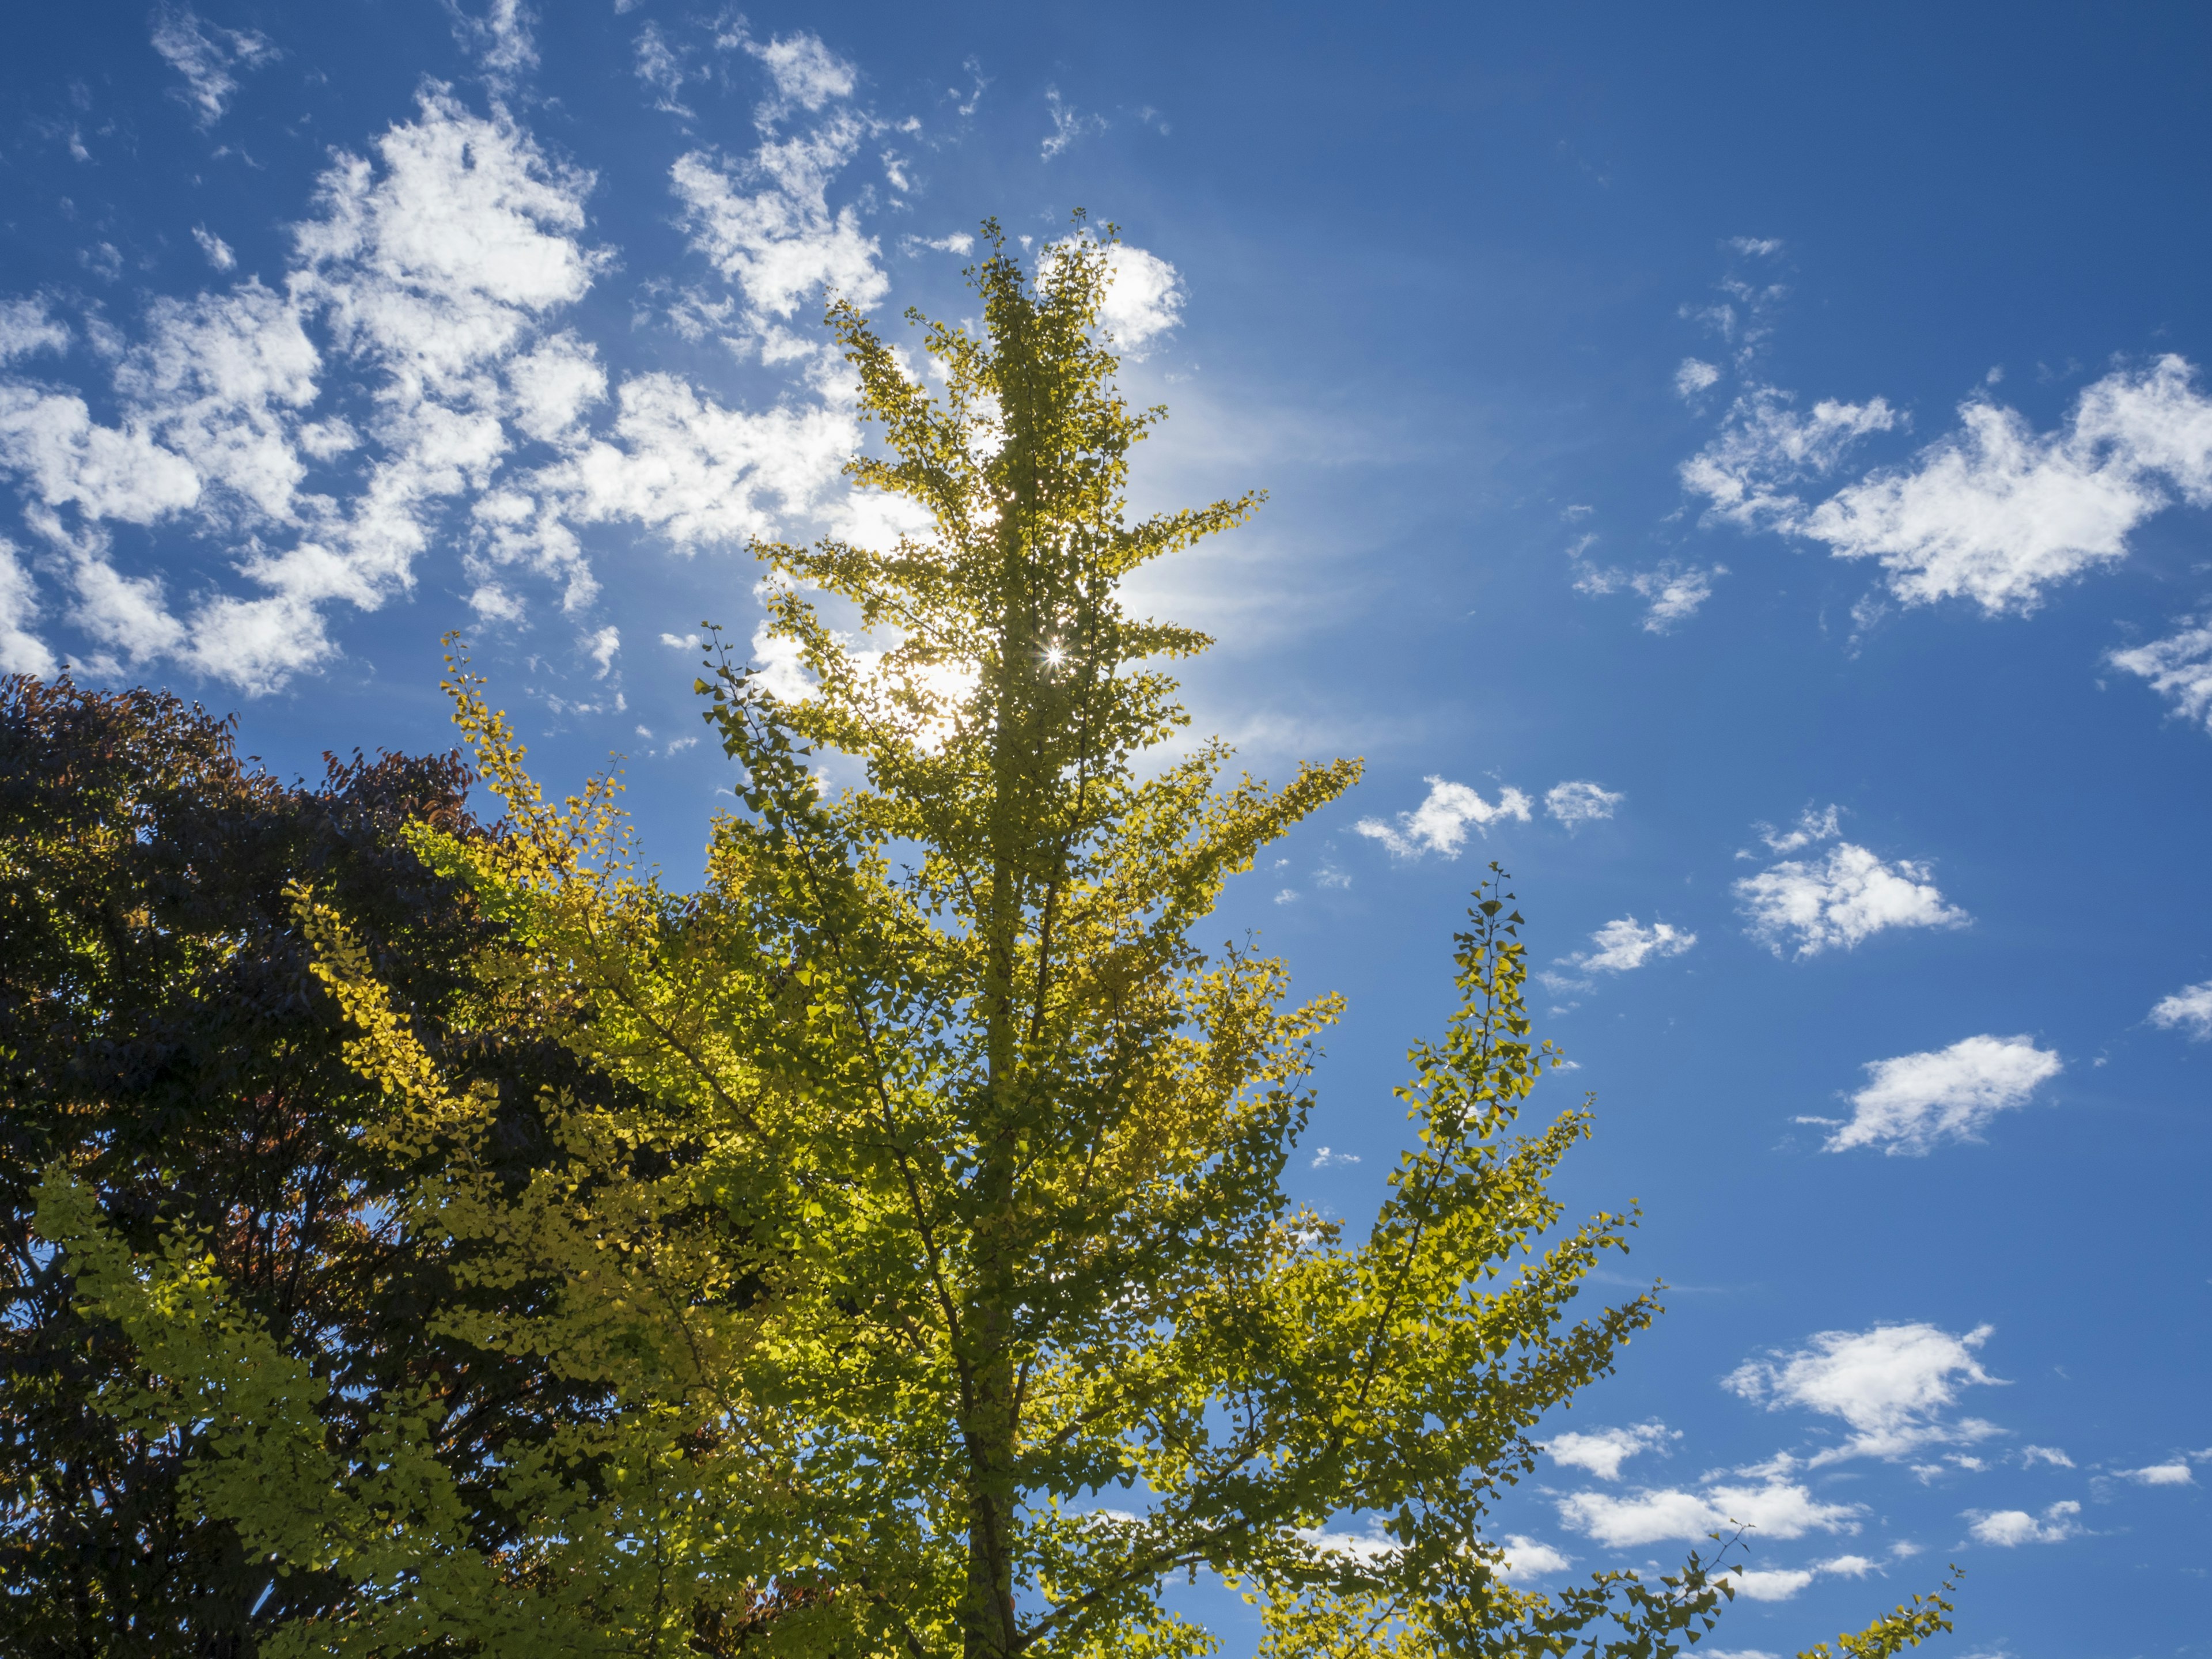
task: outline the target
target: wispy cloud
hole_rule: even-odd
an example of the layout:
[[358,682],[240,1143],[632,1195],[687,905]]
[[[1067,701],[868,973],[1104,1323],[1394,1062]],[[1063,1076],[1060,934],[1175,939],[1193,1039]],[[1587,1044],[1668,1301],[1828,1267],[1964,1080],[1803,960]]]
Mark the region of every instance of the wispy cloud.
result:
[[267,37],[253,30],[232,30],[209,24],[189,8],[164,5],[155,12],[150,39],[154,49],[183,77],[185,84],[173,94],[195,112],[196,123],[204,129],[212,127],[225,113],[240,83],[239,76],[276,60],[283,54]]
[[2106,659],[2114,667],[2148,680],[2153,689],[2168,699],[2177,717],[2202,724],[2212,732],[2212,616],[2187,619],[2173,635],[2142,646],[2112,651]]

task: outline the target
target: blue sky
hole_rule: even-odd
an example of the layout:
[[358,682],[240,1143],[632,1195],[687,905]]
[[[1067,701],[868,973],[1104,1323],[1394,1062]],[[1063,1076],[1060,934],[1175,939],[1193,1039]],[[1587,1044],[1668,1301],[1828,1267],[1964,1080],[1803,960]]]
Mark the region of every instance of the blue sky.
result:
[[1511,868],[1546,973],[1543,1024],[1581,1067],[1547,1085],[1555,1106],[1595,1090],[1601,1133],[1567,1178],[1574,1206],[1645,1205],[1635,1268],[1670,1282],[1669,1315],[1571,1417],[1504,1520],[1530,1578],[1676,1557],[1722,1514],[1758,1522],[1752,1587],[1717,1642],[1725,1653],[1787,1653],[1965,1564],[1962,1656],[2202,1652],[2212,1552],[2205,1185],[2211,1064],[2212,310],[2206,295],[2212,20],[2196,8],[752,8],[741,16],[653,0],[523,9],[344,0],[324,6],[42,7],[12,18],[0,75],[0,661],[168,685],[241,715],[244,746],[283,772],[319,773],[323,750],[445,747],[437,636],[463,628],[551,782],[621,754],[650,847],[686,879],[726,775],[695,724],[687,637],[710,617],[744,641],[759,620],[745,537],[869,527],[837,488],[851,413],[815,323],[825,280],[877,307],[963,315],[963,241],[987,214],[1042,242],[1077,205],[1125,230],[1114,300],[1132,397],[1172,410],[1138,467],[1140,506],[1269,489],[1256,523],[1144,582],[1157,607],[1221,639],[1188,680],[1195,719],[1277,776],[1299,757],[1365,756],[1366,782],[1237,885],[1217,927],[1260,929],[1310,988],[1348,993],[1297,1188],[1352,1218],[1370,1206],[1399,1139],[1402,1048],[1445,1012],[1449,930],[1485,860]]

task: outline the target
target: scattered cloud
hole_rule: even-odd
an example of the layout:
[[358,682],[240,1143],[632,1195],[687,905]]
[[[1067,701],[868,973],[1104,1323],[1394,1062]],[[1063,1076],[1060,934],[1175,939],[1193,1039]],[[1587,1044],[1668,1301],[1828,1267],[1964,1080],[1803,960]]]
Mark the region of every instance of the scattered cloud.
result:
[[2187,619],[2173,635],[2143,646],[2110,652],[2107,659],[2112,666],[2148,680],[2154,690],[2168,698],[2176,717],[2201,723],[2212,732],[2212,616]]
[[[1840,808],[1832,805],[1819,811],[1808,805],[1790,829],[1782,830],[1762,822],[1753,826],[1771,852],[1785,854],[1824,840],[1834,838],[1840,834]],[[1738,857],[1750,856],[1741,853]]]
[[1577,967],[1586,971],[1624,972],[1637,969],[1654,956],[1664,958],[1682,954],[1697,944],[1697,936],[1660,921],[1644,927],[1632,915],[1608,922],[1590,936],[1595,951],[1577,954],[1571,959]]
[[1944,1048],[1868,1063],[1869,1084],[1851,1097],[1854,1115],[1826,1141],[1825,1151],[1841,1152],[1861,1146],[1880,1146],[1888,1155],[1924,1156],[1943,1141],[1974,1140],[1999,1112],[2023,1106],[2039,1085],[2059,1074],[2063,1064],[2057,1054],[2038,1048],[2031,1036],[1968,1036]]
[[689,633],[680,635],[664,631],[659,636],[659,641],[665,647],[690,652],[698,652],[703,648],[703,640],[697,633]]
[[2192,1042],[2212,1040],[2212,980],[2187,987],[2162,999],[2150,1012],[2149,1020],[2164,1029],[2183,1030]]
[[1682,361],[1674,375],[1674,385],[1677,393],[1686,398],[1692,398],[1716,384],[1721,376],[1721,370],[1716,365],[1694,357],[1686,357]]
[[1668,1431],[1662,1423],[1654,1421],[1623,1428],[1607,1428],[1590,1433],[1571,1432],[1553,1437],[1543,1448],[1555,1462],[1580,1468],[1607,1480],[1617,1480],[1623,1462],[1646,1450],[1663,1449],[1668,1441],[1681,1439],[1680,1431]]
[[1564,1496],[1554,1500],[1563,1523],[1611,1547],[1624,1548],[1674,1540],[1700,1540],[1711,1532],[1747,1525],[1766,1538],[1788,1541],[1814,1530],[1832,1533],[1856,1531],[1861,1506],[1819,1501],[1802,1485],[1771,1481],[1761,1486],[1712,1485],[1695,1492],[1680,1489],[1647,1489],[1631,1494],[1589,1492]]
[[1553,787],[1544,796],[1545,809],[1549,815],[1571,829],[1583,823],[1611,818],[1626,797],[1624,793],[1607,791],[1595,782],[1585,781],[1565,781]]
[[636,37],[635,72],[639,81],[655,94],[654,107],[663,112],[689,118],[695,113],[682,100],[682,91],[689,73],[681,52],[668,40],[657,24],[648,20]]
[[459,0],[442,0],[452,21],[455,40],[465,51],[475,53],[486,81],[496,90],[510,90],[522,75],[538,67],[539,62],[532,32],[537,17],[521,0],[489,0],[481,17],[464,11]]
[[1577,562],[1574,591],[1601,598],[1620,592],[1632,592],[1647,603],[1642,625],[1645,632],[1663,635],[1693,616],[1711,594],[1715,580],[1729,573],[1722,564],[1698,565],[1666,559],[1652,568],[1639,571]]
[[[1971,921],[1965,910],[1945,903],[1927,865],[1904,860],[1886,863],[1863,847],[1840,840],[1822,860],[1779,861],[1757,875],[1739,879],[1733,887],[1752,934],[1779,956],[1790,943],[1801,958],[1832,948],[1850,949],[1876,933],[1890,927],[1958,927]],[[1808,809],[1793,830],[1778,835],[1769,826],[1759,826],[1771,850],[1792,852],[1840,834],[1835,808],[1816,816]]]
[[2189,1464],[2186,1461],[2176,1460],[2135,1469],[2119,1471],[2123,1477],[2139,1485],[2158,1486],[2176,1486],[2194,1485],[2193,1476]]
[[48,678],[57,672],[58,664],[51,650],[28,628],[38,618],[40,608],[32,576],[18,557],[18,551],[13,544],[0,537],[0,672],[28,674]]
[[194,226],[191,234],[210,266],[219,272],[226,272],[234,269],[236,264],[235,253],[221,237],[211,233],[204,226]]
[[230,30],[207,23],[189,8],[164,5],[155,12],[150,40],[154,49],[184,78],[185,86],[172,94],[195,112],[196,122],[204,131],[219,122],[240,83],[237,74],[257,70],[283,55],[268,38],[252,30]]
[[1047,86],[1045,95],[1052,128],[1041,143],[1040,159],[1049,163],[1082,137],[1104,132],[1108,124],[1103,116],[1084,114],[1066,101],[1055,86]]
[[66,325],[49,314],[46,302],[40,298],[0,300],[0,367],[41,352],[65,352],[71,343],[72,333]]
[[1463,847],[1468,825],[1486,835],[1488,824],[1504,817],[1528,823],[1531,816],[1529,798],[1516,787],[1503,786],[1495,804],[1485,800],[1474,788],[1432,775],[1425,780],[1431,787],[1422,803],[1412,811],[1400,814],[1395,824],[1371,817],[1360,819],[1354,827],[1358,834],[1382,842],[1395,857],[1413,858],[1431,851],[1455,859]]
[[2010,1547],[2029,1543],[2057,1543],[2078,1534],[2083,1530],[2076,1520],[2082,1505],[2072,1500],[2062,1500],[2045,1508],[2040,1519],[2025,1510],[1966,1511],[1971,1535],[1980,1543]]
[[2070,1468],[2075,1467],[2073,1461],[2063,1449],[2029,1444],[2021,1449],[2020,1458],[2023,1467],[2033,1467],[2040,1463],[2059,1468]]
[[2046,587],[2124,557],[2132,529],[2179,497],[2197,506],[2212,505],[2212,402],[2197,390],[2193,366],[2169,354],[2146,369],[2116,371],[2086,388],[2059,430],[2038,434],[2018,412],[1978,396],[1960,406],[1960,428],[1928,447],[1907,467],[1881,471],[1840,491],[1814,512],[1788,516],[1782,527],[1827,544],[1837,556],[1873,558],[1885,569],[1890,591],[1909,605],[1963,596],[1992,615],[2033,610]]
[[1338,1152],[1325,1146],[1317,1148],[1310,1166],[1315,1170],[1358,1164],[1362,1161],[1359,1156]]
[[586,641],[586,653],[597,665],[596,678],[605,680],[611,672],[620,646],[620,635],[617,626],[608,625],[597,630]]
[[1724,1380],[1729,1390],[1772,1410],[1795,1407],[1840,1419],[1853,1432],[1849,1441],[1814,1455],[1809,1468],[1860,1455],[1893,1459],[1928,1444],[1972,1443],[1999,1432],[1992,1425],[1973,1418],[1950,1419],[1944,1415],[1965,1385],[1997,1383],[1974,1356],[1994,1330],[1987,1325],[1959,1335],[1924,1323],[1877,1326],[1862,1333],[1834,1331],[1816,1334],[1804,1347],[1747,1362]]
[[1891,430],[1904,418],[1880,397],[1858,404],[1828,398],[1800,414],[1791,393],[1764,385],[1749,386],[1735,398],[1713,439],[1679,469],[1685,488],[1709,501],[1705,516],[1749,529],[1795,529],[1806,520],[1806,504],[1790,488],[1832,471],[1857,442],[1871,433]]

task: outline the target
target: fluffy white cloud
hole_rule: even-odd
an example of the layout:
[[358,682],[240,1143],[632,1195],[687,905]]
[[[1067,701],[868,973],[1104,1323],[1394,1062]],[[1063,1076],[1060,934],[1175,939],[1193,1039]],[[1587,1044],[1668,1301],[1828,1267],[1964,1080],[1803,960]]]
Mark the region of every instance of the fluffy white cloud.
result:
[[[1794,943],[1800,958],[1834,947],[1851,948],[1877,932],[1893,927],[1958,927],[1971,920],[1964,910],[1945,903],[1925,865],[1907,860],[1886,863],[1863,847],[1841,841],[1819,861],[1786,860],[1735,883],[1734,890],[1753,935],[1781,956],[1786,943]],[[1783,835],[1761,826],[1766,843],[1774,852],[1794,851],[1839,834],[1835,808],[1816,817],[1808,808],[1794,830]]]
[[73,337],[67,325],[50,315],[43,299],[0,300],[0,367],[9,364],[20,358],[46,351],[66,351]]
[[2149,1012],[2151,1022],[2165,1029],[2183,1029],[2192,1041],[2212,1040],[2212,980],[2185,988],[2162,999]]
[[1645,631],[1662,635],[1693,616],[1711,595],[1715,580],[1728,574],[1725,565],[1701,566],[1668,560],[1649,570],[1631,570],[1609,567],[1582,566],[1574,586],[1577,592],[1600,597],[1623,591],[1632,592],[1647,603],[1642,626]]
[[2193,1477],[2190,1466],[2186,1462],[2178,1460],[2120,1472],[2129,1480],[2141,1485],[2160,1486],[2175,1486],[2194,1485]]
[[1778,1601],[1791,1599],[1813,1582],[1815,1574],[1808,1569],[1741,1569],[1730,1576],[1739,1595],[1755,1601]]
[[1881,397],[1856,404],[1828,398],[1815,404],[1808,414],[1797,411],[1792,395],[1771,386],[1751,386],[1735,399],[1713,440],[1679,469],[1685,488],[1708,499],[1708,516],[1749,528],[1796,528],[1804,519],[1805,505],[1790,487],[1833,471],[1850,447],[1869,434],[1893,429],[1902,419]]
[[1132,352],[1177,325],[1186,296],[1174,264],[1143,249],[1115,243],[1106,248],[1109,284],[1101,310],[1101,321],[1123,350]]
[[1549,1544],[1520,1534],[1507,1534],[1504,1540],[1504,1558],[1501,1571],[1507,1582],[1520,1584],[1564,1571],[1572,1565],[1572,1558]]
[[27,628],[40,612],[33,577],[21,563],[13,544],[0,537],[0,672],[28,674],[42,678],[52,677],[58,666],[50,649]]
[[2167,697],[2179,718],[2202,723],[2212,732],[2212,617],[2188,619],[2175,635],[2145,645],[2110,653],[2108,659],[2112,666],[2149,680],[2154,690]]
[[234,70],[252,71],[282,55],[267,38],[252,30],[234,31],[208,24],[188,8],[164,6],[154,14],[151,45],[184,78],[185,85],[173,94],[195,112],[198,125],[210,128],[222,117],[240,83]]
[[1565,781],[1550,788],[1543,797],[1547,813],[1571,829],[1583,823],[1610,818],[1626,797],[1624,793],[1607,791],[1591,781]]
[[1862,1455],[1893,1459],[1926,1444],[1978,1441],[1998,1431],[1978,1419],[1947,1419],[1944,1416],[1964,1385],[1996,1383],[1974,1356],[1994,1329],[1987,1325],[1960,1336],[1924,1323],[1877,1326],[1863,1333],[1826,1332],[1813,1336],[1805,1348],[1747,1362],[1726,1379],[1725,1386],[1743,1397],[1777,1409],[1796,1407],[1838,1418],[1854,1431],[1849,1442],[1814,1455],[1814,1467]]
[[1695,1492],[1677,1489],[1645,1490],[1625,1496],[1600,1492],[1570,1494],[1555,1500],[1563,1522],[1611,1547],[1626,1548],[1670,1540],[1703,1540],[1709,1533],[1748,1525],[1765,1538],[1788,1540],[1814,1530],[1832,1533],[1856,1531],[1861,1506],[1822,1503],[1801,1485],[1771,1481],[1762,1486],[1711,1486]]
[[1430,851],[1455,858],[1463,847],[1469,824],[1486,835],[1489,823],[1504,817],[1528,823],[1531,816],[1529,798],[1518,789],[1504,786],[1494,805],[1471,787],[1432,775],[1425,780],[1431,787],[1422,803],[1412,811],[1400,814],[1395,824],[1372,817],[1360,819],[1354,827],[1358,834],[1382,842],[1395,856],[1411,858]]
[[[772,73],[778,95],[757,112],[763,139],[750,156],[739,160],[701,149],[678,159],[670,175],[693,246],[741,291],[749,325],[769,352],[812,349],[792,344],[775,325],[790,320],[799,306],[830,291],[865,307],[875,304],[888,290],[876,239],[865,234],[852,206],[830,209],[826,188],[877,127],[864,113],[844,105],[854,88],[854,72],[811,34],[802,33],[763,44],[744,38],[744,46]],[[810,131],[779,137],[775,126],[797,107],[820,118]]]
[[1553,1437],[1544,1449],[1557,1463],[1583,1468],[1605,1480],[1618,1480],[1623,1462],[1648,1449],[1663,1448],[1668,1440],[1681,1438],[1680,1431],[1670,1431],[1656,1421],[1620,1428],[1607,1428],[1590,1433],[1571,1432]]
[[612,433],[534,475],[533,483],[559,501],[562,514],[582,523],[627,520],[658,531],[686,552],[703,544],[733,544],[774,530],[779,512],[809,509],[837,478],[859,436],[850,414],[822,404],[782,405],[756,414],[723,408],[676,376],[657,373],[632,379],[620,388]]
[[1576,954],[1571,959],[1577,968],[1587,970],[1621,973],[1638,968],[1652,957],[1666,957],[1682,954],[1696,945],[1697,936],[1660,921],[1645,927],[1631,916],[1610,921],[1591,934],[1592,951]]
[[1336,1152],[1325,1145],[1317,1148],[1310,1167],[1316,1169],[1355,1165],[1362,1161],[1359,1156]]
[[2191,366],[2170,354],[2143,371],[2118,371],[2087,387],[2060,430],[2037,434],[2019,413],[1978,398],[1960,406],[1960,428],[1922,453],[1910,467],[1873,474],[1786,526],[1827,544],[1838,556],[1875,558],[1887,572],[1889,588],[1909,605],[1964,596],[1992,614],[2030,611],[2047,586],[2124,556],[2131,530],[2179,497],[2197,505],[2212,504],[2212,402],[2197,391]]
[[1868,1064],[1869,1082],[1851,1098],[1855,1115],[1825,1143],[1830,1152],[1878,1145],[1890,1155],[1925,1155],[1942,1141],[1974,1139],[1999,1112],[2024,1105],[2037,1087],[2063,1070],[2059,1055],[2037,1048],[2030,1036],[1966,1038],[1941,1050],[1913,1054]]
[[2010,1547],[2029,1543],[2055,1543],[2075,1536],[2083,1530],[2076,1519],[2082,1507],[2078,1502],[2065,1500],[2050,1505],[2039,1518],[2024,1510],[1967,1511],[1972,1537],[1985,1544]]

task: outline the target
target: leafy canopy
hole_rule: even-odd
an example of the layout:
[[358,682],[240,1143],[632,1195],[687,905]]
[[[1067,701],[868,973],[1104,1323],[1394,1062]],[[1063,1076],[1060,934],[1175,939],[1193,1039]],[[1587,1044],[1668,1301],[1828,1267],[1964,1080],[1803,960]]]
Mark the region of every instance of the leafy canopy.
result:
[[[1268,1653],[1671,1655],[1710,1627],[1729,1587],[1698,1558],[1663,1579],[1612,1572],[1549,1597],[1510,1584],[1485,1509],[1534,1463],[1528,1431],[1597,1376],[1657,1310],[1648,1294],[1574,1320],[1569,1304],[1630,1217],[1566,1224],[1548,1182],[1590,1121],[1582,1108],[1524,1131],[1522,1106],[1553,1055],[1530,1033],[1520,916],[1496,880],[1481,890],[1455,952],[1461,1006],[1400,1091],[1414,1131],[1371,1224],[1356,1236],[1288,1200],[1280,1177],[1311,1105],[1307,1076],[1336,999],[1293,1004],[1279,961],[1193,940],[1231,875],[1357,780],[1355,763],[1303,767],[1280,788],[1229,773],[1224,745],[1168,746],[1184,720],[1167,666],[1209,641],[1124,608],[1127,576],[1249,516],[1256,496],[1132,520],[1124,503],[1130,452],[1162,416],[1126,408],[1098,321],[1109,262],[1082,226],[1030,270],[989,228],[978,330],[925,325],[923,378],[849,305],[829,313],[883,444],[848,469],[909,526],[890,546],[765,544],[771,629],[811,680],[802,694],[723,659],[699,687],[742,782],[743,809],[714,822],[701,890],[680,896],[636,867],[610,783],[550,805],[476,678],[454,678],[458,717],[511,817],[501,840],[416,829],[412,844],[500,923],[480,975],[486,1015],[537,1023],[620,1092],[544,1099],[556,1155],[524,1173],[498,1164],[490,1097],[452,1078],[356,946],[342,909],[302,890],[319,974],[353,1024],[352,1060],[386,1101],[368,1135],[427,1170],[405,1198],[406,1225],[464,1251],[471,1288],[544,1287],[434,1309],[429,1328],[494,1358],[538,1357],[590,1403],[495,1468],[459,1466],[431,1395],[385,1395],[374,1443],[334,1445],[313,1411],[319,1377],[247,1318],[187,1238],[134,1260],[57,1174],[47,1209],[88,1300],[159,1355],[161,1385],[112,1401],[133,1420],[211,1424],[194,1494],[286,1569],[349,1574],[355,1598],[267,1643],[270,1653],[1200,1654],[1214,1640],[1169,1606],[1170,1583],[1206,1569],[1259,1603]],[[453,1492],[489,1479],[522,1529],[489,1548]],[[1381,1546],[1345,1548],[1325,1528],[1351,1514],[1380,1522]],[[855,781],[831,793],[816,769],[837,756]]]

